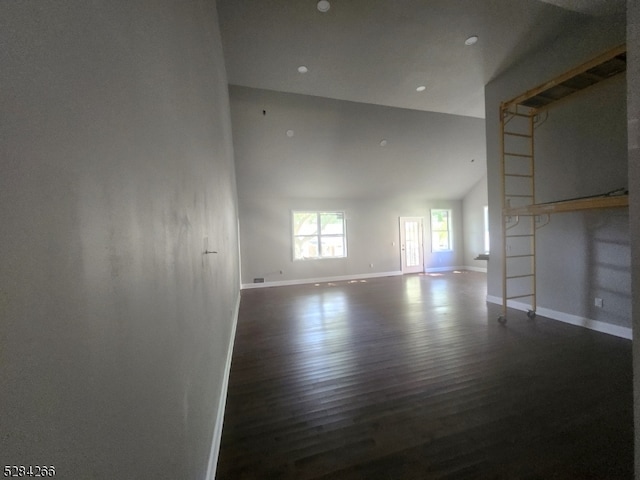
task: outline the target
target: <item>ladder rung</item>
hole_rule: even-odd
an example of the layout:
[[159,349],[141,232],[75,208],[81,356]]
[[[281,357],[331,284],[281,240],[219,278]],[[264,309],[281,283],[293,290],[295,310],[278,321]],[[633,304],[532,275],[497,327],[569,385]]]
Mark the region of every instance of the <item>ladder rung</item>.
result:
[[521,113],[511,112],[507,110],[508,111],[503,111],[504,116],[506,117],[511,116],[522,117],[531,118],[531,115],[523,114]]
[[525,255],[507,255],[506,258],[519,258],[532,257],[535,255],[531,254],[527,254]]
[[518,234],[516,235],[506,235],[507,238],[527,237],[533,237],[536,235],[534,234]]
[[533,155],[523,154],[516,153],[512,152],[504,152],[504,155],[507,156],[511,156],[527,158],[533,158]]
[[522,134],[520,133],[510,132],[504,131],[506,132],[502,132],[506,135],[509,135],[514,136],[528,138],[532,138],[532,136],[530,135]]
[[504,176],[507,177],[518,177],[529,178],[533,178],[533,175],[517,174],[506,174],[505,172]]
[[506,297],[507,300],[520,298],[531,297],[535,296],[535,294],[533,293],[529,294],[521,295]]
[[507,275],[506,279],[513,279],[522,278],[533,277],[536,275],[532,274],[528,274],[526,275],[508,276]]

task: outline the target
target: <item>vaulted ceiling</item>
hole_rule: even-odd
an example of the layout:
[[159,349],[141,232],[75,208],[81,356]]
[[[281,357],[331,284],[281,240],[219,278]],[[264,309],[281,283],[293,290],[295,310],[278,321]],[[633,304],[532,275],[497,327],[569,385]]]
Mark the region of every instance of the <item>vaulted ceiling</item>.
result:
[[623,13],[626,7],[626,0],[540,0],[566,9],[591,15],[605,15]]
[[[229,84],[398,107],[484,118],[484,85],[511,64],[526,57],[527,53],[552,43],[558,33],[593,16],[624,13],[625,0],[330,0],[330,10],[323,14],[316,7],[317,0],[217,0]],[[475,45],[466,45],[465,40],[472,35],[479,38]],[[309,70],[305,73],[297,72],[302,65]],[[425,91],[416,91],[422,85]]]

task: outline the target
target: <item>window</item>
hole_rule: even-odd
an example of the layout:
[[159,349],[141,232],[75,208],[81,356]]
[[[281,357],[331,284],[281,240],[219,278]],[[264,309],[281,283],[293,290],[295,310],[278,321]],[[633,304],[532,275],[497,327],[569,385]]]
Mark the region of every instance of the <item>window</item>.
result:
[[328,212],[294,211],[292,216],[293,224],[293,247],[295,260],[314,259],[338,258],[347,257],[346,246],[345,221],[343,212]]
[[488,206],[484,206],[484,250],[487,255],[490,251],[490,244],[489,225],[488,210]]
[[432,252],[448,251],[452,251],[451,232],[451,228],[450,224],[451,220],[451,210],[435,210],[431,210],[431,223],[432,245]]

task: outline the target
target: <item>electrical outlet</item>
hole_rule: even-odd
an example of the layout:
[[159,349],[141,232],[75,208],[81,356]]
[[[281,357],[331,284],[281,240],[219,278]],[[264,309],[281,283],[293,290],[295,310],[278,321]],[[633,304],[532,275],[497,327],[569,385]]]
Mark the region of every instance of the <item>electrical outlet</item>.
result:
[[595,308],[596,307],[601,308],[603,308],[603,299],[598,297],[596,297],[594,301]]
[[370,268],[373,268],[374,264],[372,263],[370,263]]

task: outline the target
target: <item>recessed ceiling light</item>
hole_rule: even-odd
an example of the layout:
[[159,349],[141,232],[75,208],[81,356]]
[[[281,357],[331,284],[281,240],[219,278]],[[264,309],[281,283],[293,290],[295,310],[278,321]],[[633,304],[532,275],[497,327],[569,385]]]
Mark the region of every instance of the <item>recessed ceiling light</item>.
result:
[[386,146],[388,142],[386,141],[388,140],[384,139],[380,141],[380,146],[384,147],[385,146]]
[[478,36],[474,35],[469,37],[464,41],[465,45],[470,46],[476,44],[478,41]]
[[303,74],[308,72],[308,68],[306,66],[302,65],[297,68],[298,72]]
[[417,92],[422,92],[426,90],[426,86],[418,86],[416,89]]
[[319,0],[317,4],[317,8],[320,12],[325,13],[330,9],[330,2],[327,0]]
[[286,135],[290,138],[294,136],[294,131],[290,129],[286,131]]

